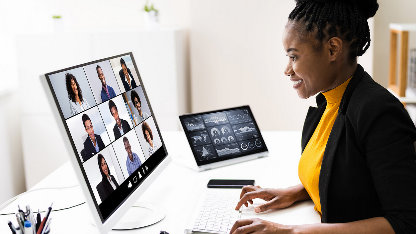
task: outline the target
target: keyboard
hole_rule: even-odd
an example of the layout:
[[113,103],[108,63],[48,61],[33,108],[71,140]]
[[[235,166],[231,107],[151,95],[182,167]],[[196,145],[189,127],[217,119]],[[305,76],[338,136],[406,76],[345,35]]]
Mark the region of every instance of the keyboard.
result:
[[196,214],[192,227],[192,232],[214,233],[216,234],[229,233],[231,228],[234,224],[241,216],[241,211],[236,211],[235,208],[239,200],[239,194],[240,190],[237,190],[238,194],[235,189],[208,189],[202,202],[199,207],[199,209]]

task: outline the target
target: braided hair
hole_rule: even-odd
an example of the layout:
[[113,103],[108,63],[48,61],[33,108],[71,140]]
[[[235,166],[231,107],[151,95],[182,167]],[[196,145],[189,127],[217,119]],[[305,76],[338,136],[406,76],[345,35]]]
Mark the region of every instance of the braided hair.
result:
[[316,38],[320,41],[337,36],[343,40],[350,43],[349,61],[356,61],[357,56],[362,56],[370,46],[370,32],[367,20],[368,19],[374,16],[379,6],[376,0],[296,0],[296,6],[289,15],[289,21],[303,22],[305,27],[304,30],[309,33],[316,32]]

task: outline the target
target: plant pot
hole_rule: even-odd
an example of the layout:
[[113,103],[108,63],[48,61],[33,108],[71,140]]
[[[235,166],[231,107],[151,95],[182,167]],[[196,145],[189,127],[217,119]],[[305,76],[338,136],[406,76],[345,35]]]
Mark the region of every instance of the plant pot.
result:
[[154,11],[149,11],[151,12],[144,12],[144,16],[145,24],[147,29],[159,29],[159,24],[158,13]]

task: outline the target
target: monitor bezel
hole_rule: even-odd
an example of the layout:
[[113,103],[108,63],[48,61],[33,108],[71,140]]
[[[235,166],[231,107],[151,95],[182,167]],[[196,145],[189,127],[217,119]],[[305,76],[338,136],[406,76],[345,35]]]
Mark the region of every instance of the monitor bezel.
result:
[[[249,105],[243,105],[243,106],[221,109],[203,112],[188,114],[186,114],[179,116],[180,122],[187,139],[189,145],[193,154],[196,163],[198,167],[208,167],[208,166],[231,160],[240,161],[235,159],[244,158],[251,155],[255,155],[264,156],[268,151],[268,149],[254,116]],[[190,131],[187,130],[184,121],[185,118],[198,116],[206,114],[210,114],[227,111],[234,110],[238,109],[248,109],[250,115],[257,130],[259,134],[259,138],[263,141],[264,145],[264,149],[247,153],[244,153],[236,156],[221,158],[200,162],[197,157],[197,154],[192,146],[192,143],[189,136]]]
[[[148,96],[141,78],[137,65],[133,56],[132,52],[129,52],[85,63],[51,72],[45,74],[40,76],[41,82],[46,91],[46,95],[61,134],[67,137],[63,137],[66,149],[72,157],[69,158],[73,166],[81,187],[94,220],[101,233],[107,233],[120,219],[145,191],[149,187],[151,183],[163,170],[167,166],[171,159],[168,154],[165,143],[162,136]],[[103,218],[94,197],[91,186],[87,182],[88,178],[82,166],[83,164],[81,161],[67,125],[62,111],[49,78],[50,75],[64,71],[73,69],[108,60],[124,56],[130,55],[144,94],[148,102],[149,109],[154,120],[157,131],[159,134],[162,145],[157,152],[162,150],[164,154],[161,159],[143,181],[121,201],[106,219]]]

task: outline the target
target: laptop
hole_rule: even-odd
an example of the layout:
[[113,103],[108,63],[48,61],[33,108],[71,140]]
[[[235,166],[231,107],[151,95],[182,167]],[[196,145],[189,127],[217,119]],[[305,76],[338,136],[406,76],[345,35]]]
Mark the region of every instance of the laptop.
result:
[[267,156],[268,150],[249,105],[243,106],[200,113],[181,115],[179,118],[194,156],[197,166],[200,171],[216,168],[241,162]]

